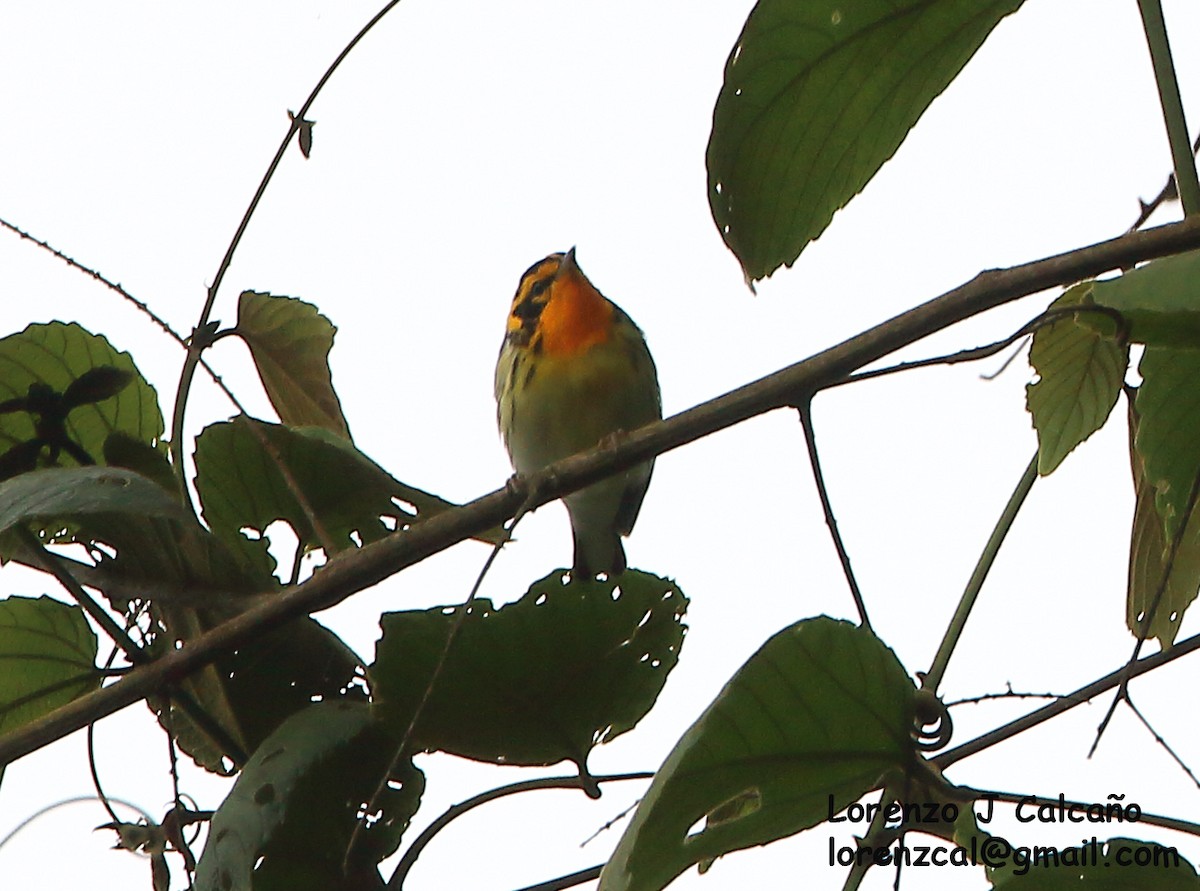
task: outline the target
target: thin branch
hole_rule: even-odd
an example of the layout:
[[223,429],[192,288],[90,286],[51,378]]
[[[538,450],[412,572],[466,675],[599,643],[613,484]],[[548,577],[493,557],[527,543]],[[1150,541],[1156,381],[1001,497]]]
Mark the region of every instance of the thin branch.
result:
[[1126,691],[1125,700],[1130,709],[1154,739],[1186,774],[1194,786],[1200,789],[1200,781],[1192,770],[1157,731],[1134,703]]
[[979,704],[986,701],[997,700],[1024,699],[1038,699],[1055,700],[1063,698],[1063,694],[1014,691],[1010,685],[1006,691],[997,693],[986,693],[943,703],[948,708],[969,704]]
[[603,863],[584,870],[534,885],[528,886],[516,891],[563,891],[563,889],[571,888],[599,878],[603,868]]
[[1058,700],[963,744],[940,754],[932,759],[932,763],[942,769],[1004,741],[1071,709],[1116,686],[1200,649],[1200,635],[1196,635],[1174,645],[1170,651],[1157,653],[1121,667],[1065,696]]
[[988,574],[1000,549],[1037,477],[1038,456],[1035,452],[995,525],[969,579],[928,672],[922,678],[922,687],[936,693],[951,657]]
[[[311,106],[329,79],[348,55],[362,39],[401,0],[390,0],[349,42],[326,70],[296,114],[289,113],[289,127],[240,221],[233,237],[219,265],[212,283],[207,290],[206,299],[195,331],[202,331],[208,324],[217,294],[234,255],[266,189],[294,136],[305,126],[310,126],[306,120]],[[175,396],[170,445],[177,476],[182,486],[184,479],[182,443],[186,403],[195,371],[203,346],[193,344],[186,357]]]
[[[993,356],[1012,344],[1060,321],[1085,313],[1099,314],[1111,319],[1117,327],[1115,338],[1121,345],[1128,341],[1129,323],[1118,311],[1102,306],[1073,305],[1048,308],[1010,335],[994,343],[958,351],[954,353],[898,363],[884,368],[858,372],[849,376],[837,385],[847,384],[924,367],[955,364],[976,361]],[[1006,359],[998,371],[990,375],[983,375],[984,379],[990,380],[1001,374],[1019,353],[1019,349]]]
[[811,412],[811,399],[804,399],[798,408],[810,464],[827,526],[840,562],[863,628],[869,631],[871,627],[862,594],[853,571],[849,556],[842,539],[827,491],[816,445]]
[[122,651],[131,664],[148,664],[150,659],[119,623],[90,596],[59,561],[57,556],[48,551],[24,525],[17,525],[16,532],[39,564],[38,568],[54,577],[79,605],[105,632]]
[[317,574],[293,590],[261,599],[260,603],[147,666],[137,667],[119,682],[70,703],[0,738],[0,764],[7,763],[140,699],[216,659],[222,653],[292,619],[330,607],[447,547],[488,531],[516,513],[536,491],[536,507],[664,453],[768,411],[788,405],[907,345],[981,312],[1050,287],[1068,284],[1142,261],[1200,247],[1200,221],[1192,220],[1129,234],[1088,247],[1008,269],[986,271],[965,284],[812,357],[668,419],[631,432],[618,443],[576,455],[460,507],[450,509],[357,550],[338,555]]
[[[453,821],[477,807],[510,795],[541,789],[584,789],[588,785],[582,777],[576,776],[542,778],[522,781],[489,790],[450,807],[427,827],[422,832],[408,848],[398,864],[388,884],[388,889],[400,889],[412,867],[430,841]],[[654,777],[652,772],[632,773],[591,777],[587,779],[598,783],[648,779]],[[566,888],[570,885],[556,886]]]
[[[1129,230],[1131,232],[1140,229],[1154,212],[1165,202],[1178,198],[1178,191],[1173,171],[1168,177],[1166,182],[1160,191],[1149,203],[1139,199],[1139,215]],[[1192,143],[1192,151],[1193,157],[1200,152],[1200,133]]]

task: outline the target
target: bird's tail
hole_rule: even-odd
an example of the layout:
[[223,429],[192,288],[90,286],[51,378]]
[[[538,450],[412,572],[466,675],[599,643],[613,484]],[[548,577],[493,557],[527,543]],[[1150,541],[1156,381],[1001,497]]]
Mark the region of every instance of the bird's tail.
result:
[[610,578],[625,571],[627,567],[626,558],[620,535],[614,531],[597,532],[593,529],[582,535],[576,530],[574,536],[574,559],[572,571],[573,577],[588,580],[594,580],[596,573],[603,572]]

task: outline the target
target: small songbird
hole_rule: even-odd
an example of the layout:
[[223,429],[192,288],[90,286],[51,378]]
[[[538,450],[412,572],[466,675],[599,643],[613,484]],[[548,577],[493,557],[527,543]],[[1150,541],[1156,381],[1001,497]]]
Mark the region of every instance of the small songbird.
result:
[[[661,418],[661,399],[656,369],[642,332],[627,314],[600,293],[577,266],[574,248],[564,253],[554,253],[530,267],[522,277],[511,307],[494,378],[499,427],[516,472],[528,473],[597,444],[612,434],[629,431]],[[611,577],[627,569],[621,538],[632,530],[652,475],[652,460],[565,497],[574,536],[573,577],[591,580],[601,571]]]

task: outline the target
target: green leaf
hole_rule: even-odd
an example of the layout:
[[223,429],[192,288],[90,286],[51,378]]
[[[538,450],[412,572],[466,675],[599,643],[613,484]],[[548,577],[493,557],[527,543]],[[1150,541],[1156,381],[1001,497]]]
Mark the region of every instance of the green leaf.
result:
[[[366,701],[357,656],[338,636],[310,617],[302,617],[274,630],[259,634],[252,644],[222,655],[210,669],[193,674],[184,683],[186,689],[222,729],[246,751],[253,751],[294,714],[304,711],[313,701]],[[183,711],[173,707],[169,727],[178,734],[181,745],[202,768],[226,774],[228,753]],[[205,608],[194,612],[158,605],[154,613],[163,619],[166,640],[189,640],[237,613],[234,609]]]
[[11,731],[99,687],[101,678],[95,667],[98,643],[80,608],[42,596],[37,598],[11,597],[0,601],[0,732]]
[[[1050,859],[1034,864],[1018,860],[1015,852],[1010,851],[1010,862],[1001,867],[988,869],[988,877],[994,888],[1010,891],[1068,891],[1073,888],[1088,891],[1196,891],[1200,882],[1194,867],[1173,848],[1154,842],[1119,837],[1064,849],[1047,846],[1038,850],[1054,852]],[[994,850],[1005,851],[1005,846]]]
[[1022,5],[1020,0],[850,0],[835,5],[784,0],[758,0],[726,64],[724,82],[717,101],[707,153],[710,209],[719,231],[740,262],[748,280],[765,278],[782,264],[791,265],[805,246],[823,232],[834,212],[847,204],[895,151],[929,104],[945,89],[999,21]]
[[[1129,340],[1158,347],[1200,348],[1200,250],[1151,261],[1116,278],[1094,282],[1093,296],[1097,304],[1118,311],[1130,325]],[[1105,324],[1102,320],[1084,318],[1085,323],[1099,328]]]
[[1155,505],[1164,523],[1165,540],[1169,542],[1182,521],[1193,485],[1200,473],[1200,350],[1178,350],[1147,346],[1138,369],[1144,381],[1138,389],[1135,404],[1139,420],[1134,446],[1143,460],[1146,482],[1155,489]]
[[[94,335],[77,324],[52,323],[31,325],[19,333],[0,339],[0,403],[29,399],[30,386],[47,388],[54,393],[65,394],[74,385],[76,399],[102,397],[98,402],[80,402],[70,409],[65,422],[67,436],[95,460],[102,454],[105,439],[118,430],[140,441],[157,446],[165,428],[154,389],[141,376],[128,353],[116,351],[103,336]],[[26,411],[13,410],[0,414],[0,452],[36,437],[34,416]],[[90,371],[108,367],[131,375],[131,383],[111,393],[116,383],[112,371],[85,377]]]
[[[563,583],[561,570],[535,583],[520,600],[497,609],[485,598],[472,602],[417,724],[412,745],[497,763],[536,765],[571,760],[584,769],[589,749],[632,728],[650,709],[677,659],[685,630],[681,620],[688,601],[673,583],[642,572],[628,571],[611,581]],[[369,676],[379,714],[398,737],[404,733],[430,681],[460,607],[440,607],[429,610],[388,613],[381,618],[383,632]]]
[[293,427],[319,427],[350,440],[350,433],[332,382],[328,358],[336,331],[335,326],[312,305],[298,299],[245,290],[240,296],[236,331],[248,345],[269,399],[284,424]]
[[[267,526],[280,519],[290,524],[305,547],[317,547],[321,544],[306,514],[280,469],[283,464],[338,551],[380,539],[395,529],[409,525],[420,515],[436,514],[451,504],[396,480],[347,441],[320,428],[294,429],[241,417],[232,421],[210,425],[201,433],[196,446],[196,484],[207,523],[224,540],[261,560],[269,545]],[[241,530],[254,529],[262,536],[251,542]],[[263,440],[275,454],[264,448]]]
[[[1120,394],[1128,361],[1128,346],[1104,336],[1069,316],[1035,332],[1030,353],[1030,363],[1039,376],[1038,381],[1027,386],[1027,403],[1039,441],[1038,468],[1042,476],[1052,472],[1070,452],[1104,424]],[[1090,282],[1072,287],[1050,305],[1050,311],[1076,305],[1090,305]]]
[[1200,582],[1200,510],[1194,510],[1171,563],[1171,571],[1164,587],[1163,579],[1169,557],[1163,522],[1155,506],[1155,487],[1147,480],[1142,457],[1133,446],[1139,427],[1139,419],[1132,405],[1129,412],[1130,456],[1136,498],[1129,557],[1126,622],[1132,634],[1150,639],[1156,638],[1164,651],[1173,644],[1185,612],[1196,597]]
[[66,468],[49,468],[31,471],[0,483],[0,532],[6,531],[23,520],[46,517],[77,517],[94,514],[122,514],[182,518],[185,514],[179,503],[158,485],[135,472],[113,467],[85,466]]
[[365,844],[346,875],[341,864],[364,804],[372,799],[395,752],[371,719],[368,706],[325,702],[311,706],[285,722],[253,755],[213,818],[205,849],[196,869],[197,891],[268,891],[299,888],[344,889],[372,887],[367,881],[379,860],[393,852],[418,805],[424,784],[423,775],[406,759],[399,774],[383,788],[382,816],[365,827]]
[[[736,850],[773,841],[821,823],[912,762],[913,685],[892,651],[866,629],[821,616],[801,621],[775,635],[739,670],[705,712],[681,738],[657,774],[601,877],[601,891],[638,891],[661,888],[693,864]],[[697,833],[688,831],[713,811],[726,816],[740,809],[722,806],[754,798],[758,803],[735,819],[711,823]]]

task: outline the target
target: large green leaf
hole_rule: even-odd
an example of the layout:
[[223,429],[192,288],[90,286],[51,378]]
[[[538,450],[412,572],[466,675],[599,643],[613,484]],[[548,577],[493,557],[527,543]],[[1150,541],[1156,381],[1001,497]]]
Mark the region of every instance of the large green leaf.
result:
[[[647,891],[662,888],[690,866],[738,849],[766,843],[819,824],[912,763],[913,685],[892,651],[867,630],[821,616],[801,621],[775,635],[736,673],[709,708],[682,737],[657,774],[601,877],[600,891]],[[720,815],[696,833],[689,829],[715,811]]]
[[[566,759],[584,767],[589,749],[632,728],[651,707],[677,659],[685,630],[681,620],[688,601],[673,583],[639,571],[628,571],[610,581],[564,583],[561,570],[535,583],[520,600],[497,609],[486,598],[473,601],[421,713],[411,746],[441,750],[480,760],[516,764],[550,764]],[[380,715],[398,737],[404,733],[427,687],[461,607],[384,614],[375,663],[369,672]]]
[[11,731],[100,686],[101,676],[94,667],[99,644],[81,609],[43,596],[38,598],[12,597],[0,601],[0,732]]
[[836,4],[774,0],[758,0],[726,64],[724,82],[716,104],[707,155],[710,208],[716,225],[749,279],[766,277],[782,264],[791,265],[805,246],[823,232],[834,212],[848,203],[894,152],[932,100],[945,89],[999,21],[1022,5],[1020,0],[845,0]]
[[[372,722],[368,706],[326,702],[315,704],[291,717],[257,749],[212,820],[208,841],[196,869],[196,891],[279,891],[297,889],[340,891],[368,887],[377,862],[394,851],[418,804],[424,787],[424,776],[405,758],[398,775],[383,788],[380,811],[365,822],[364,805],[371,801],[392,760],[393,751],[384,734]],[[353,833],[360,824],[366,840],[346,871],[342,862]]]
[[337,328],[313,306],[299,299],[245,290],[239,297],[237,332],[248,345],[269,399],[284,424],[291,427],[316,426],[350,439],[349,430],[333,385],[328,360]]
[[1007,852],[1007,863],[988,869],[988,876],[994,888],[1006,891],[1156,891],[1196,891],[1200,886],[1200,879],[1191,863],[1174,849],[1155,842],[1118,837],[1102,841],[1093,840],[1082,846],[1059,849],[1049,845],[1035,849],[1044,855],[1039,863],[1028,862],[1030,847],[1016,853],[1004,842],[992,851]]
[[[1161,347],[1200,348],[1200,250],[1154,260],[1116,278],[1094,282],[1093,295],[1096,303],[1120,312],[1130,326],[1129,337],[1132,341]],[[1106,322],[1094,317],[1083,320],[1103,331]]]
[[[1128,360],[1128,347],[1081,324],[1073,317],[1067,317],[1036,331],[1030,353],[1030,362],[1040,379],[1027,387],[1027,403],[1039,441],[1038,468],[1042,476],[1051,473],[1070,452],[1105,423],[1120,393]],[[1077,305],[1090,305],[1090,282],[1071,288],[1051,304],[1050,311]]]
[[105,514],[183,518],[185,514],[178,501],[158,485],[135,472],[116,467],[84,466],[67,468],[49,468],[31,471],[0,483],[0,532],[4,532],[20,521],[45,517],[74,518],[88,515]]

